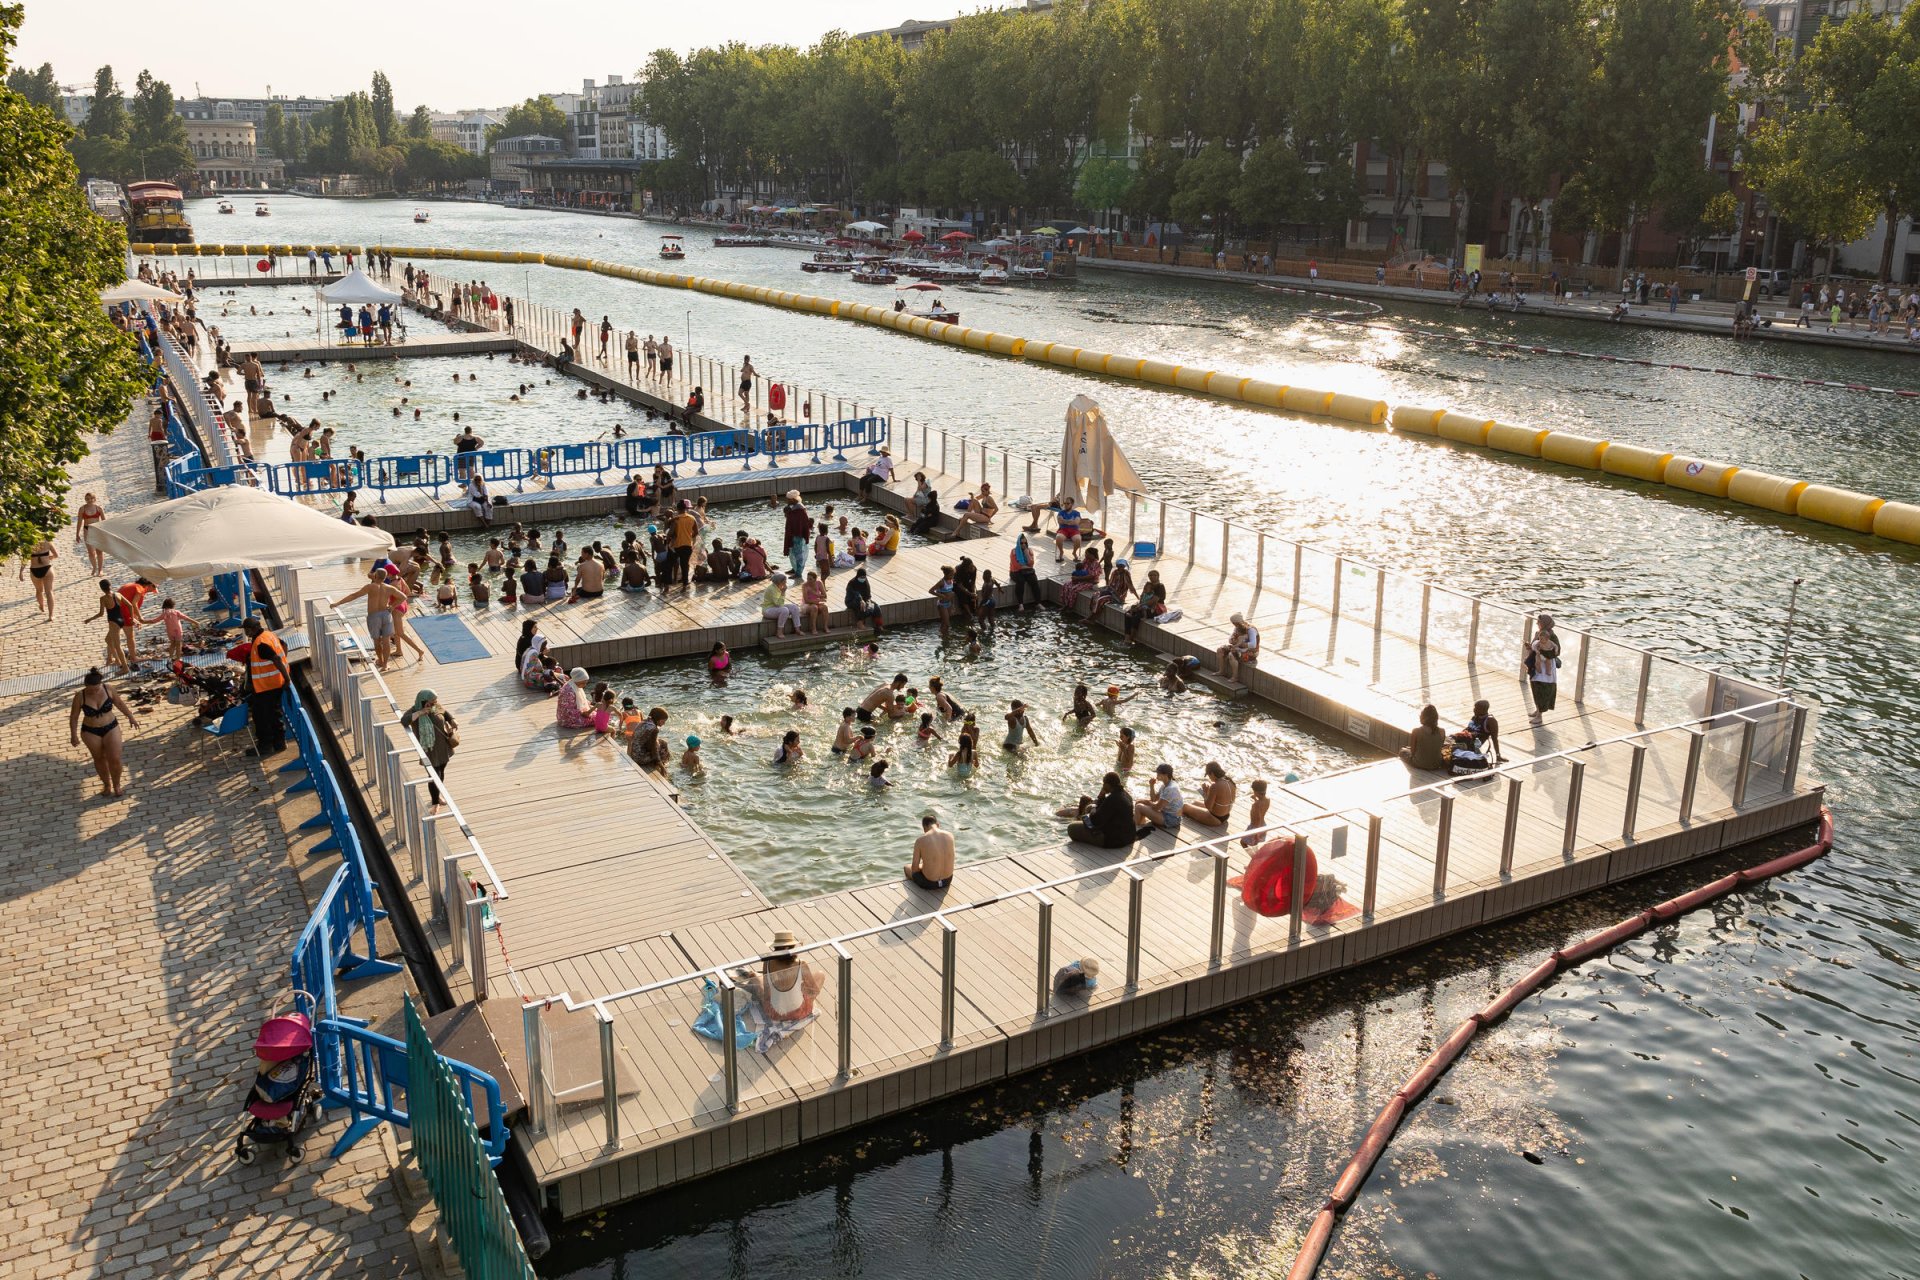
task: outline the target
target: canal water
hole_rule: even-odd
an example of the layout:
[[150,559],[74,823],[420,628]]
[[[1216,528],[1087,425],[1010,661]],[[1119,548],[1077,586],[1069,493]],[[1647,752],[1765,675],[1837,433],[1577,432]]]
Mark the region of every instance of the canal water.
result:
[[[1826,706],[1811,769],[1827,783],[1839,830],[1834,856],[1770,888],[1655,932],[1557,984],[1475,1048],[1402,1135],[1337,1240],[1328,1271],[1343,1275],[1909,1275],[1920,1247],[1916,1226],[1916,938],[1911,911],[1920,701],[1920,554],[1914,549],[1609,479],[968,354],[851,324],[541,268],[513,268],[488,283],[648,332],[733,364],[747,352],[764,371],[1041,457],[1057,448],[1066,401],[1093,394],[1153,491],[1210,513],[1563,615],[1674,654],[1794,685]],[[1697,868],[1247,1007],[565,1229],[542,1273],[555,1276],[888,1276],[935,1269],[978,1275],[1173,1277],[1274,1273],[1373,1112],[1452,1023],[1559,941],[1706,876]],[[1795,384],[1473,351],[1417,333],[1332,324],[1296,299],[1243,286],[1090,272],[1069,288],[947,293],[967,325],[1306,385],[1472,409],[1500,419],[1677,449],[1910,501],[1920,500],[1920,418],[1907,401]],[[659,228],[628,220],[441,204],[417,227],[408,204],[278,200],[272,238],[526,248],[650,264]],[[1895,386],[1920,387],[1920,364],[1897,354],[1822,351],[1534,317],[1471,317],[1411,307],[1382,320],[1667,361]],[[713,250],[693,234],[686,271],[874,300],[849,281],[800,273],[794,250]],[[194,205],[201,239],[219,239],[223,220]],[[1801,582],[1789,655],[1785,622],[1795,579]]]

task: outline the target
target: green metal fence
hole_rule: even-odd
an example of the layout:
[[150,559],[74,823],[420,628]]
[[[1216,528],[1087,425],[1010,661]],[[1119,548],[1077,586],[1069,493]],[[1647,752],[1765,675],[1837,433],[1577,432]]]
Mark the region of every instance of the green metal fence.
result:
[[409,1067],[408,1105],[413,1150],[434,1197],[446,1231],[469,1280],[536,1280],[477,1128],[464,1088],[432,1045],[410,996],[405,1003],[406,1038]]

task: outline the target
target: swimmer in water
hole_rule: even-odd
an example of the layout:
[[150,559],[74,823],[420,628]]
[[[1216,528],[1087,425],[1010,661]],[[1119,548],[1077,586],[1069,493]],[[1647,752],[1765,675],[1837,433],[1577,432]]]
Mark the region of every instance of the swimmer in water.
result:
[[1120,696],[1120,687],[1116,685],[1109,685],[1106,691],[1106,696],[1098,703],[1099,709],[1109,714],[1114,714],[1119,706],[1131,701],[1138,697],[1138,693],[1130,694],[1124,697]]
[[1135,751],[1135,731],[1130,727],[1122,727],[1118,734],[1118,748],[1116,758],[1116,771],[1125,774],[1131,771],[1134,765]]

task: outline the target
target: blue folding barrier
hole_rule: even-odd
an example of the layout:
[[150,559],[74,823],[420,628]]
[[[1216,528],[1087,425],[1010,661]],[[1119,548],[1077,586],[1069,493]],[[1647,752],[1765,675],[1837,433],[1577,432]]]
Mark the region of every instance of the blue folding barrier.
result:
[[836,451],[834,456],[836,461],[846,461],[846,450],[864,448],[871,454],[876,453],[881,445],[887,443],[890,437],[890,420],[878,417],[842,420],[831,425],[832,445]]
[[689,451],[689,459],[698,464],[697,474],[706,474],[706,462],[713,461],[741,459],[745,470],[752,470],[751,458],[757,449],[756,433],[750,430],[725,430],[695,434],[685,437]]
[[514,481],[517,492],[524,492],[526,477],[536,474],[533,468],[533,456],[528,450],[516,448],[500,448],[453,455],[453,475],[457,482],[464,484],[470,475],[477,471],[488,483]]
[[379,494],[379,499],[383,504],[390,489],[431,488],[437,498],[439,489],[452,483],[450,458],[437,454],[383,456],[370,460],[368,465],[371,469],[370,484]]
[[[383,1121],[404,1127],[410,1124],[404,1100],[409,1078],[407,1045],[343,1018],[324,1016],[316,1028],[316,1049],[325,1104],[330,1108],[347,1107],[353,1119],[330,1153],[335,1159]],[[485,1133],[485,1146],[490,1162],[497,1165],[503,1154],[509,1137],[500,1085],[489,1073],[441,1055],[465,1094],[477,1128]]]
[[351,492],[363,487],[363,464],[356,459],[337,459],[279,463],[269,470],[269,483],[273,492],[292,497],[314,494]]
[[644,471],[650,474],[652,467],[661,466],[673,471],[689,458],[685,436],[667,435],[641,438],[629,438],[614,442],[612,447],[616,468],[627,472]]
[[782,457],[798,453],[811,453],[810,463],[820,463],[821,453],[828,443],[830,432],[826,426],[809,424],[771,427],[760,432],[761,450],[773,460],[770,465],[777,466]]
[[543,476],[549,479],[562,475],[593,473],[598,482],[615,464],[612,448],[605,442],[586,442],[585,443],[549,445],[532,450],[531,475]]

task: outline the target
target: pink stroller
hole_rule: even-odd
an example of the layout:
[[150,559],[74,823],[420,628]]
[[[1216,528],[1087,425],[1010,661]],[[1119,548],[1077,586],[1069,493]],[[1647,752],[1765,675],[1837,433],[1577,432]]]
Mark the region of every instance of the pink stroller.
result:
[[311,1018],[301,1011],[272,1017],[263,1024],[253,1046],[258,1069],[243,1112],[249,1119],[247,1127],[237,1139],[235,1157],[242,1165],[252,1165],[262,1144],[283,1144],[289,1161],[299,1161],[304,1154],[298,1136],[309,1122],[317,1123],[322,1113],[321,1094],[315,1075],[314,1044]]

